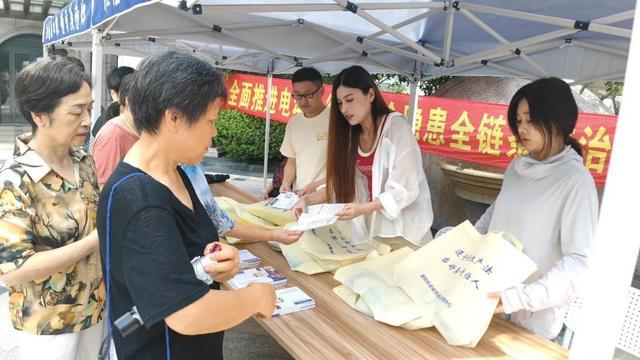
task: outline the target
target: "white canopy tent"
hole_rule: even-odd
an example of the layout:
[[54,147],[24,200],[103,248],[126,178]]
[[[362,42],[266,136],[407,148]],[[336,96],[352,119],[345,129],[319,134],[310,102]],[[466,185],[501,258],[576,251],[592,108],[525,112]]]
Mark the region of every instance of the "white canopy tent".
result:
[[[407,1],[379,0],[366,3],[356,3],[344,0],[282,0],[277,2],[253,0],[203,0],[198,3],[172,0],[139,3],[94,25],[95,31],[101,33],[92,46],[94,54],[103,51],[116,54],[145,54],[168,47],[199,53],[214,60],[217,67],[263,73],[291,73],[301,66],[313,66],[326,73],[334,73],[351,64],[361,64],[373,73],[397,73],[407,75],[414,80],[411,105],[417,102],[417,80],[450,75],[516,76],[530,79],[552,75],[584,83],[602,79],[619,80],[623,78],[630,35],[634,4],[632,0],[603,3],[599,1],[525,2],[478,0],[473,2],[449,1]],[[89,39],[71,42],[72,47],[90,46]],[[111,0],[94,0],[94,9],[103,7]],[[571,14],[560,18],[555,14]]]
[[[552,75],[584,83],[602,79],[619,80],[623,78],[631,31],[634,1],[630,0],[605,3],[596,0],[535,3],[491,0],[463,1],[410,1],[380,0],[363,3],[340,0],[282,0],[277,2],[254,0],[211,0],[191,1],[165,0],[142,2],[94,22],[94,37],[66,42],[73,47],[91,47],[95,56],[102,53],[143,55],[170,48],[192,52],[212,60],[217,67],[269,74],[290,73],[302,66],[313,66],[326,73],[335,73],[352,64],[360,64],[373,73],[395,73],[407,75],[412,79],[409,118],[413,122],[418,96],[418,80],[446,75],[514,76],[532,79]],[[94,0],[93,10],[107,8],[110,0]],[[94,73],[96,84],[102,80],[102,69]],[[555,14],[569,14],[573,16],[559,17]],[[96,90],[96,101],[102,100]],[[271,121],[267,113],[267,129]]]
[[[364,63],[373,71],[412,74],[419,70],[424,76],[438,76],[450,74],[534,77],[550,75],[582,81],[598,78],[616,80],[622,79],[631,30],[634,2],[629,0],[604,3],[600,1],[524,2],[480,0],[469,2],[396,1],[386,0],[357,4],[343,0],[282,1],[220,0],[203,0],[196,4],[182,3],[189,10],[179,11],[176,0],[165,0],[160,2],[150,2],[97,24],[96,28],[102,31],[105,47],[120,47],[128,43],[138,44],[149,41],[168,43],[179,40],[189,40],[196,50],[224,54],[224,46],[249,49],[266,56],[259,61],[255,53],[231,60],[219,61],[220,66],[228,66],[246,60],[252,63],[255,71],[267,73],[268,57],[275,61],[274,73],[293,72],[296,66],[320,66],[333,60]],[[334,73],[342,69],[325,66],[322,71]],[[193,9],[200,9],[201,14],[195,15]]]
[[[102,53],[143,55],[168,48],[180,49],[204,56],[222,68],[237,69],[269,74],[294,72],[298,67],[312,65],[326,73],[335,73],[350,64],[361,64],[371,72],[405,74],[412,78],[412,116],[417,102],[417,80],[448,75],[513,76],[533,79],[542,76],[558,76],[578,84],[601,80],[624,80],[635,9],[634,0],[606,1],[594,0],[531,1],[489,0],[447,1],[371,0],[367,2],[352,2],[344,0],[203,0],[198,3],[174,0],[155,1],[129,0],[134,4],[92,23],[93,38],[77,36],[81,31],[44,40],[45,46],[67,40],[63,46],[91,47],[94,55],[94,83],[100,83],[103,75],[99,60]],[[586,355],[590,346],[603,354],[614,346],[610,338],[606,344],[581,340],[577,332],[577,353]],[[625,171],[614,165],[625,138],[617,136],[608,183],[612,183]],[[93,0],[93,9],[106,9],[110,0]],[[609,323],[611,330],[621,316],[614,311]],[[637,253],[637,243],[634,251],[617,254],[630,260]],[[597,285],[613,290],[617,280]],[[608,209],[606,192],[602,211]],[[599,231],[598,242],[606,241]],[[94,100],[101,101],[98,91]],[[621,270],[616,276],[626,277]]]

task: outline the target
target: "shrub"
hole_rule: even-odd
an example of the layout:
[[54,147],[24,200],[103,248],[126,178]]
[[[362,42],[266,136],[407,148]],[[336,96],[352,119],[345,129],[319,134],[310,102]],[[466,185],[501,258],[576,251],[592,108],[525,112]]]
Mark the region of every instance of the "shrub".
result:
[[[212,140],[215,147],[223,147],[227,152],[227,156],[235,160],[246,161],[262,160],[264,155],[265,119],[257,118],[235,110],[225,109],[220,111],[216,124],[218,131],[218,136]],[[269,158],[273,158],[278,154],[284,135],[286,124],[272,121],[270,127]]]

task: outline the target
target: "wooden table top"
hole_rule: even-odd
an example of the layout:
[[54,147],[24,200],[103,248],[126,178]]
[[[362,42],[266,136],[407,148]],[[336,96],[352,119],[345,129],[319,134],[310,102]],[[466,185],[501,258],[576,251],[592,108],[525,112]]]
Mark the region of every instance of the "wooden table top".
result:
[[296,359],[451,359],[474,358],[557,359],[564,359],[568,357],[567,351],[559,345],[531,333],[500,317],[494,317],[486,333],[475,348],[467,348],[448,345],[435,328],[412,331],[381,323],[351,308],[333,293],[332,289],[339,284],[330,273],[308,275],[291,270],[282,254],[273,250],[264,242],[240,245],[239,247],[248,249],[262,260],[262,265],[272,265],[288,278],[287,286],[297,286],[316,301],[316,308],[258,322]]

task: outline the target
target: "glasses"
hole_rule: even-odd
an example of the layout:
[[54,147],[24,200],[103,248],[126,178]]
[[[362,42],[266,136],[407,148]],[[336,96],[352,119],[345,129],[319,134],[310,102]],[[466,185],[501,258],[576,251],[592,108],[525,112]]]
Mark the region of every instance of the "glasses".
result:
[[304,94],[294,94],[291,96],[295,99],[293,100],[299,101],[303,99],[303,98],[308,101],[312,99],[315,94],[322,88],[322,85],[320,85],[316,90],[310,93]]

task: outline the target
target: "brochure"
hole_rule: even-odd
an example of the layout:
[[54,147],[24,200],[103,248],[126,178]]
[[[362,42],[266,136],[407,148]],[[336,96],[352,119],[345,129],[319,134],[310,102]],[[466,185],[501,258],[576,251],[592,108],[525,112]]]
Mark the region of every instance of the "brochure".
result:
[[276,290],[276,308],[272,316],[279,316],[314,308],[316,304],[314,300],[297,287],[290,287]]
[[240,250],[239,251],[239,267],[240,269],[244,269],[258,266],[261,262],[260,258],[256,256],[248,250],[244,249]]
[[268,283],[275,286],[285,284],[288,279],[271,266],[266,266],[262,267],[252,268],[241,270],[231,279],[226,284],[233,289],[238,289],[243,288],[252,283]]
[[283,192],[269,202],[269,206],[279,209],[290,210],[297,203],[300,198],[295,192]]
[[314,229],[334,224],[339,218],[335,215],[345,207],[345,204],[341,203],[339,204],[324,204],[314,205],[307,207],[307,211],[300,216],[297,223],[287,226],[287,230],[305,231]]

